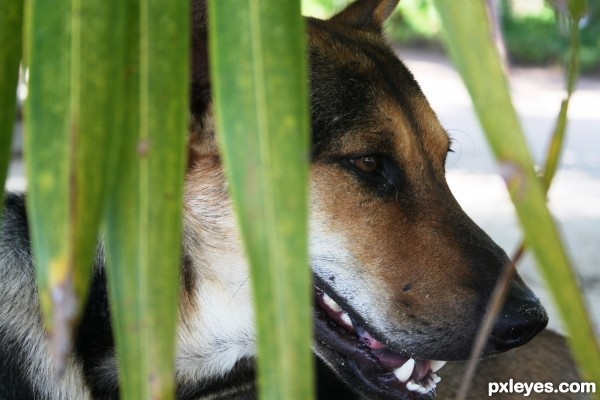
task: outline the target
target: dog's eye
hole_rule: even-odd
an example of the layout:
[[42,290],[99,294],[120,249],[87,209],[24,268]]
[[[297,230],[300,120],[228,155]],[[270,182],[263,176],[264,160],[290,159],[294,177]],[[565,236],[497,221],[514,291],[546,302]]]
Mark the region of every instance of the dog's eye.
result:
[[362,172],[367,173],[374,173],[379,169],[380,165],[380,161],[378,157],[374,156],[365,156],[357,158],[350,159],[351,164],[356,168]]
[[344,158],[341,160],[341,166],[348,170],[360,184],[375,191],[376,194],[382,197],[391,197],[396,198],[406,180],[402,170],[395,159],[390,155],[383,153],[370,153],[370,154]]

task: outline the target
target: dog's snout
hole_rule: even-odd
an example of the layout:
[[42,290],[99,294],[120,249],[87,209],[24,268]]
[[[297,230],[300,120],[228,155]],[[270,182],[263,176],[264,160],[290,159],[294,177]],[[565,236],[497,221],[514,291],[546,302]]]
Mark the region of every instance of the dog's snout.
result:
[[525,344],[546,327],[548,321],[548,317],[545,310],[536,296],[521,282],[514,282],[509,292],[502,310],[495,324],[490,336],[490,345],[495,352],[502,352]]

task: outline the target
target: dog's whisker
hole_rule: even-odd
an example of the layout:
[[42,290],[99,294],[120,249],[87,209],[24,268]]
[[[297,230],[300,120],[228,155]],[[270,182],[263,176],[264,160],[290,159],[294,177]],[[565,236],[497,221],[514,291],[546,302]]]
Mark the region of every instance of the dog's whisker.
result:
[[230,305],[232,301],[233,302],[236,296],[241,289],[241,288],[245,286],[250,278],[250,277],[248,274],[245,279],[238,285],[238,287],[233,294],[230,300]]

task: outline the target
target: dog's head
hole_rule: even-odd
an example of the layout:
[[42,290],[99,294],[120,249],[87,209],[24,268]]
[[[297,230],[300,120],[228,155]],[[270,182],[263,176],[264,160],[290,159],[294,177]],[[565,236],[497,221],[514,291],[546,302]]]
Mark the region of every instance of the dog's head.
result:
[[[382,35],[382,25],[399,0],[359,0],[329,20],[308,19],[312,131],[310,251],[316,289],[316,353],[348,384],[364,394],[396,399],[428,397],[438,378],[434,373],[441,364],[431,360],[462,360],[467,358],[493,288],[504,266],[510,261],[504,252],[465,214],[449,190],[445,177],[445,160],[451,143],[410,72],[397,58]],[[194,63],[192,99],[193,118],[186,215],[188,235],[205,237],[194,245],[207,248],[208,235],[201,232],[210,228],[223,256],[241,252],[239,245],[227,243],[239,240],[231,215],[215,142],[203,30],[199,28],[194,40]],[[512,280],[508,297],[482,357],[523,345],[547,325],[547,317],[537,298],[518,276]],[[207,227],[206,218],[222,227]],[[196,203],[204,198],[209,207]],[[215,218],[218,211],[228,218]]]

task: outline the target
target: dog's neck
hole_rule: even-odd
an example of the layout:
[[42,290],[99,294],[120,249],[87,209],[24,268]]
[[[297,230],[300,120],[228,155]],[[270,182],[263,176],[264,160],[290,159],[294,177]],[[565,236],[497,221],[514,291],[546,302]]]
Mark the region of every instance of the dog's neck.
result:
[[228,375],[242,360],[254,360],[256,352],[253,305],[248,267],[219,157],[201,157],[189,168],[185,193],[182,283],[182,292],[179,311],[178,346],[176,361],[179,382],[194,382],[210,380],[220,380]]

